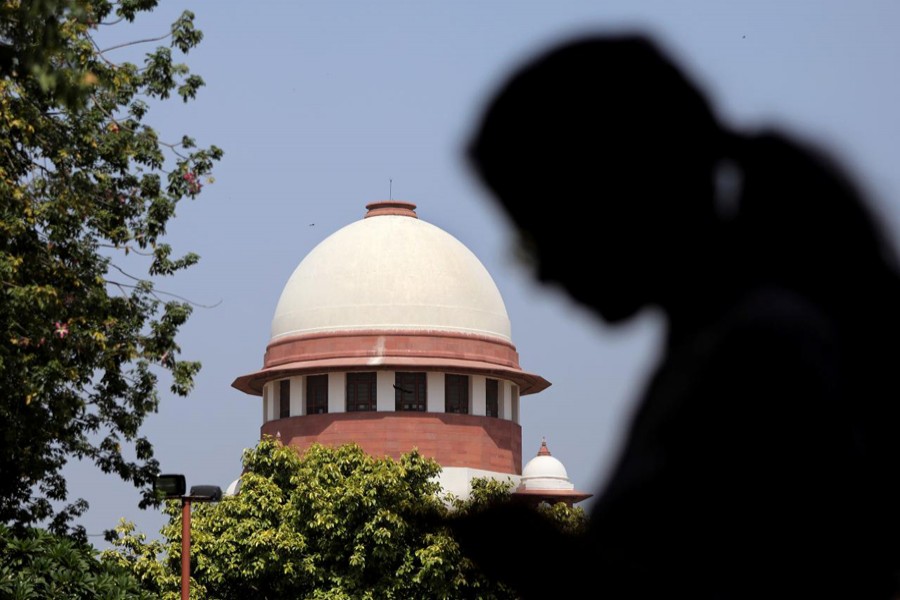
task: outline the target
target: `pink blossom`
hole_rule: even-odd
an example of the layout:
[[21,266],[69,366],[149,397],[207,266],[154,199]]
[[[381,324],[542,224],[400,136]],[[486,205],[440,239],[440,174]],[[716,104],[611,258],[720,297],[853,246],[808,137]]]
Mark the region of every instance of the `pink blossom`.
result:
[[187,172],[183,174],[183,179],[187,182],[189,194],[198,194],[202,187],[202,184],[197,180],[196,175],[192,172]]

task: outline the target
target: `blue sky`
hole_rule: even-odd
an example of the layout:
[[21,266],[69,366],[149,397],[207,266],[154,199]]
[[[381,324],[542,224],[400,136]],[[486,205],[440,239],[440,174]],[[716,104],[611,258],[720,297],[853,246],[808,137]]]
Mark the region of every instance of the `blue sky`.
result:
[[[160,0],[161,8],[120,35],[139,40],[162,32],[183,9],[193,10],[206,39],[185,60],[207,83],[193,103],[169,102],[147,117],[165,140],[187,134],[226,150],[212,183],[196,201],[185,201],[168,231],[175,251],[200,253],[202,262],[161,288],[212,308],[198,308],[180,336],[184,357],[204,363],[194,391],[186,400],[164,392],[160,409],[144,426],[164,471],[185,473],[189,484],[226,485],[240,473],[242,450],[257,443],[261,421],[260,401],[230,388],[234,377],[260,368],[272,317],[282,287],[300,260],[327,235],[364,215],[366,203],[389,197],[417,203],[419,217],[453,234],[481,259],[504,295],[522,368],[546,377],[553,385],[539,395],[523,397],[521,412],[525,461],[537,451],[543,436],[578,488],[596,492],[614,456],[624,424],[657,355],[663,322],[650,310],[625,326],[605,327],[556,290],[537,285],[515,258],[509,224],[463,163],[461,149],[486,98],[510,69],[555,41],[584,32],[640,31],[654,36],[710,94],[723,120],[745,128],[771,124],[828,146],[859,176],[892,233],[900,232],[900,85],[896,76],[900,47],[900,4],[892,0],[628,1],[515,0],[443,1],[241,1],[191,2]],[[137,509],[138,494],[127,484],[79,464],[69,468],[71,492],[85,496],[93,506],[82,522],[93,535],[126,517],[153,536],[164,522],[160,513]],[[548,205],[578,214],[577,198],[547,198]]]

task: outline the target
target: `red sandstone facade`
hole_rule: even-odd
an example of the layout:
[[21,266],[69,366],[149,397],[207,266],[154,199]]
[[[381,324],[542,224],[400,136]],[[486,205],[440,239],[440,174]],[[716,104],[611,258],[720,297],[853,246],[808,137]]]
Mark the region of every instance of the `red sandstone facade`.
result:
[[378,457],[387,456],[395,459],[415,448],[423,455],[433,458],[444,467],[465,467],[503,473],[522,474],[521,426],[511,421],[483,416],[453,414],[401,412],[358,412],[300,416],[270,421],[262,426],[262,435],[279,436],[283,443],[292,445],[302,451],[314,443],[336,446],[352,441],[359,444],[368,454]]
[[436,331],[415,332],[383,330],[372,330],[300,335],[277,338],[268,344],[262,370],[236,378],[233,386],[249,394],[259,395],[265,382],[294,374],[310,374],[346,370],[371,370],[375,368],[388,368],[399,370],[447,371],[478,374],[509,380],[517,385],[522,395],[540,392],[550,385],[544,378],[524,371],[519,367],[518,354],[512,344],[495,338],[454,332]]

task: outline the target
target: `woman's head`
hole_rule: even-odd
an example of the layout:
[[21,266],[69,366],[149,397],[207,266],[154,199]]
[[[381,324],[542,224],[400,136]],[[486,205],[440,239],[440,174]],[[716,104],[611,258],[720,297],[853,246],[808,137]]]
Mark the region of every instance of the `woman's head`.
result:
[[[722,283],[710,281],[709,271],[719,266],[721,275],[796,286],[811,295],[832,296],[849,282],[893,273],[892,252],[851,180],[825,154],[782,135],[745,135],[721,126],[704,94],[651,41],[639,36],[594,36],[568,42],[540,55],[514,72],[491,100],[470,143],[469,157],[475,170],[514,223],[531,251],[540,280],[560,284],[577,300],[593,308],[609,322],[625,319],[647,305],[689,303]],[[719,166],[734,163],[742,181],[736,216],[725,225],[716,206],[715,178]]]
[[[477,172],[533,248],[540,278],[562,284],[575,298],[595,306],[609,321],[625,318],[655,299],[653,286],[665,285],[665,275],[674,267],[665,264],[703,241],[713,220],[713,172],[719,156],[722,133],[705,97],[651,42],[639,36],[595,37],[574,40],[539,56],[514,73],[490,103],[470,146],[470,158]],[[599,286],[603,299],[594,295]]]
[[832,157],[818,148],[776,132],[764,132],[736,139],[732,152],[743,173],[744,185],[741,193],[739,215],[731,232],[737,249],[735,259],[746,276],[790,287],[825,304],[847,305],[854,295],[867,296],[872,288],[894,279],[895,259],[892,245],[854,181]]

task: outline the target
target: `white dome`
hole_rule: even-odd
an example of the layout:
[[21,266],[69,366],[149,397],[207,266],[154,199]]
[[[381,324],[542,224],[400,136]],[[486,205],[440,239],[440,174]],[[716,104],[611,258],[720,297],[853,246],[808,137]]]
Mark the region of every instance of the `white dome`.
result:
[[531,459],[523,468],[519,490],[531,491],[546,490],[574,490],[574,484],[570,482],[566,469],[562,462],[550,455],[544,442],[538,455]]
[[568,475],[563,463],[554,457],[549,455],[545,456],[536,456],[528,462],[523,470],[522,478],[548,478],[568,480]]
[[371,330],[438,330],[480,335],[510,340],[510,323],[503,300],[492,278],[476,256],[458,240],[443,230],[417,218],[412,204],[392,201],[369,204],[367,216],[338,230],[320,243],[302,260],[285,285],[275,311],[271,331],[272,339],[287,336],[325,332]]
[[241,478],[239,477],[230,483],[226,490],[224,494],[226,496],[232,496],[236,495],[239,491],[241,486]]

